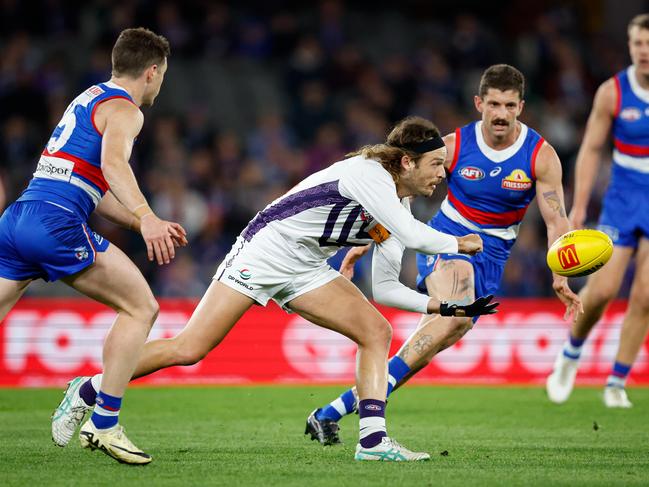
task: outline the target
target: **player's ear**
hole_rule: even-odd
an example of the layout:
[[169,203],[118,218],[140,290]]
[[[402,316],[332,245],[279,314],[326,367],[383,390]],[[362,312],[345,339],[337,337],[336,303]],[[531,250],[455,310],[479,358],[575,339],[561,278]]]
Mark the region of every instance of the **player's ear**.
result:
[[518,116],[520,116],[523,110],[525,104],[525,100],[521,100],[519,106],[518,112]]
[[155,76],[155,75],[158,70],[158,66],[159,65],[155,64],[151,66],[146,70],[146,78],[147,82],[151,82]]
[[474,103],[476,110],[480,113],[482,113],[482,107],[483,101],[481,97],[477,95],[475,95],[474,98]]
[[414,166],[414,162],[409,156],[404,154],[401,159],[401,165],[402,169],[407,170],[413,167]]

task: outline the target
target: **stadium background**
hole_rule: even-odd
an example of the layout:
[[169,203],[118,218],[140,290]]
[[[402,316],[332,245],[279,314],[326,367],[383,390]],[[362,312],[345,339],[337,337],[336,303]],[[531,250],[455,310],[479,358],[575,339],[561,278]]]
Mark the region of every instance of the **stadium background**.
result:
[[[648,2],[631,0],[497,2],[338,1],[184,2],[43,1],[23,2],[9,0],[0,3],[0,175],[4,190],[0,207],[16,198],[34,170],[35,160],[70,100],[88,86],[110,78],[110,48],[122,28],[143,25],[167,37],[173,46],[167,76],[155,106],[145,111],[145,126],[135,146],[131,165],[157,214],[182,223],[189,232],[190,246],[180,251],[172,265],[160,268],[147,262],[140,237],[95,218],[91,226],[132,256],[162,301],[167,326],[159,320],[156,333],[169,334],[181,327],[194,302],[175,299],[201,296],[216,267],[241,229],[257,211],[305,176],[337,160],[357,146],[382,140],[392,123],[409,113],[429,117],[446,133],[478,117],[472,102],[482,70],[492,63],[507,62],[520,68],[527,77],[526,107],[521,120],[540,131],[557,150],[563,162],[567,204],[570,208],[574,162],[596,86],[628,63],[625,26],[633,15],[649,10]],[[506,269],[501,294],[508,299],[497,322],[485,320],[456,347],[441,354],[461,368],[461,350],[478,350],[467,360],[479,362],[456,373],[436,364],[424,376],[432,380],[539,381],[547,372],[565,329],[556,300],[527,302],[517,299],[551,297],[551,275],[545,265],[546,230],[533,204]],[[0,329],[0,383],[30,385],[60,383],[64,377],[96,368],[102,331],[108,322],[104,310],[81,301],[65,285],[36,283]],[[340,344],[329,335],[311,332],[285,337],[294,317],[259,311],[235,330],[236,335],[206,361],[206,374],[193,380],[242,381],[349,381],[350,353],[327,353]],[[622,302],[609,315],[592,351],[593,363],[584,379],[602,381],[613,355]],[[304,353],[297,361],[339,365],[339,373],[307,372],[291,363],[279,339],[298,344]],[[610,160],[606,154],[588,214],[593,226],[606,185]],[[413,211],[425,221],[437,210],[446,190],[442,185],[431,200],[417,200]],[[416,272],[413,253],[404,258],[402,280],[412,286]],[[369,257],[358,266],[356,282],[369,293]],[[649,382],[645,349],[632,378]],[[391,317],[409,331],[417,317],[385,311]],[[265,365],[283,356],[287,369],[270,376]],[[246,364],[253,375],[231,373],[225,364]],[[182,381],[174,371],[158,380]],[[522,367],[519,360],[524,354],[533,365]],[[628,275],[621,296],[628,295]],[[395,348],[405,336],[396,333]],[[577,289],[584,280],[570,280]],[[302,323],[297,329],[316,328]]]

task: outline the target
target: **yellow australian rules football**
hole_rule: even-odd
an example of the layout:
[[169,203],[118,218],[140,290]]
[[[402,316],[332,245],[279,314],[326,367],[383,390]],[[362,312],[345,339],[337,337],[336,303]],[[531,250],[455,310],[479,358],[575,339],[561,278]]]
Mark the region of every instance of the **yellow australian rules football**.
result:
[[581,229],[571,231],[561,236],[552,244],[547,253],[547,264],[554,273],[564,276],[573,277],[586,276],[596,271],[605,265],[612,255],[613,245],[609,236],[600,231],[592,229]]

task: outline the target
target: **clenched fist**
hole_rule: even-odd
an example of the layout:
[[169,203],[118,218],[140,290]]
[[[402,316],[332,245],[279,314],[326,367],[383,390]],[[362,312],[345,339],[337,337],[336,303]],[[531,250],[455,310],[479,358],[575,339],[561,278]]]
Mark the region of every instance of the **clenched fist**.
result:
[[476,234],[469,234],[462,237],[457,237],[458,245],[458,252],[465,254],[474,255],[479,252],[483,251],[483,244],[482,240],[480,236]]

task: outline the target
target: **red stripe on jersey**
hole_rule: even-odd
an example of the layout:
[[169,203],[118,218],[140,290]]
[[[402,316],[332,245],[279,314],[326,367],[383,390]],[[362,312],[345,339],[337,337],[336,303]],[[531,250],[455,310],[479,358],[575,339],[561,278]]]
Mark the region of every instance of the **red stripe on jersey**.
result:
[[514,211],[494,213],[482,211],[465,205],[457,199],[449,188],[447,192],[449,201],[457,210],[462,216],[473,222],[484,225],[492,225],[504,227],[519,223],[523,218],[527,209],[527,205],[523,208]]
[[453,160],[449,169],[449,172],[452,173],[456,165],[459,158],[460,149],[461,145],[461,130],[460,128],[456,128],[455,133],[455,144]]
[[649,156],[649,147],[645,146],[641,146],[630,144],[624,143],[619,139],[615,137],[614,142],[615,148],[619,151],[627,155],[636,156]]
[[73,173],[82,176],[95,185],[104,193],[109,189],[109,186],[103,175],[101,168],[95,166],[80,158],[62,151],[58,151],[53,154],[49,153],[45,148],[42,155],[65,159],[74,162]]
[[93,107],[90,118],[93,126],[97,133],[101,136],[103,135],[99,130],[96,125],[94,120],[95,112],[98,106],[107,101],[114,99],[120,99],[118,98],[124,99],[134,104],[135,106],[135,104],[132,100],[125,96],[119,95],[114,95],[116,96],[111,96],[97,102]]
[[535,147],[532,154],[530,163],[531,165],[531,175],[533,180],[536,179],[535,175],[535,171],[536,161],[538,154],[539,151],[544,142],[544,138],[540,138]]
[[616,106],[615,110],[614,117],[618,116],[621,110],[622,98],[622,93],[620,83],[620,81],[617,75],[615,77],[614,75],[615,89],[617,98],[616,102]]

